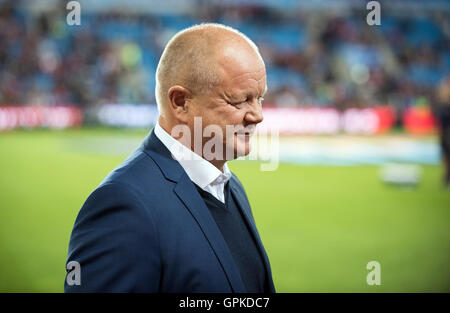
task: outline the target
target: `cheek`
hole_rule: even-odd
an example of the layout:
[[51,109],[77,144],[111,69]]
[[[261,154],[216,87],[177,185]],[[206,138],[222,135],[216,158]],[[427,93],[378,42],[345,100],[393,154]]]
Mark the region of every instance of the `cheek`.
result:
[[239,125],[243,123],[244,117],[244,111],[242,110],[237,109],[233,107],[222,115],[222,118],[223,122],[221,123],[225,123],[229,125]]
[[217,125],[223,130],[224,138],[226,133],[226,125],[234,126],[239,125],[243,125],[244,121],[244,111],[232,106],[223,106],[225,107],[218,108],[214,110],[206,110],[200,113],[202,117],[202,123],[204,128],[208,125]]

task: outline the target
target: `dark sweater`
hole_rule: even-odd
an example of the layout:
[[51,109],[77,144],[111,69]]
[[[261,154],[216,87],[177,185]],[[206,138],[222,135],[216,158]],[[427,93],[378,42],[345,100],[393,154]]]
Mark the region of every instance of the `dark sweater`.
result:
[[203,199],[216,223],[226,242],[239,271],[247,292],[252,293],[261,293],[266,291],[266,284],[264,264],[254,239],[242,214],[243,214],[239,208],[237,203],[230,191],[229,185],[227,182],[224,189],[225,197],[225,203],[223,203],[208,192],[195,185]]

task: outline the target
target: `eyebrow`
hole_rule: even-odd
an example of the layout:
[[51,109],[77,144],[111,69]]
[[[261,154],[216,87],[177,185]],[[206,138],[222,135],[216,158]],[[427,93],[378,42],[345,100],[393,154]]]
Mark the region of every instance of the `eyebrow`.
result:
[[[264,97],[265,93],[266,95],[267,89],[267,85],[266,83],[263,93],[258,97]],[[243,96],[247,97],[252,93],[246,93],[248,94],[243,94]]]
[[[249,93],[244,92],[242,93],[236,94],[225,92],[224,93],[225,98],[229,100],[230,101],[245,101],[245,99],[251,94]],[[266,84],[263,92],[260,97],[264,97],[267,92],[267,86]]]

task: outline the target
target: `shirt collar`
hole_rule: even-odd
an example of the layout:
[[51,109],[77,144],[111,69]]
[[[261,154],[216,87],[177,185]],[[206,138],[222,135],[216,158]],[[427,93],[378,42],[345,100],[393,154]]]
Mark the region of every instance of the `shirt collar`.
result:
[[168,149],[172,155],[181,165],[190,179],[202,189],[209,185],[225,184],[231,177],[231,172],[225,162],[223,168],[224,172],[223,173],[209,162],[182,144],[168,133],[157,123],[154,129],[155,134]]

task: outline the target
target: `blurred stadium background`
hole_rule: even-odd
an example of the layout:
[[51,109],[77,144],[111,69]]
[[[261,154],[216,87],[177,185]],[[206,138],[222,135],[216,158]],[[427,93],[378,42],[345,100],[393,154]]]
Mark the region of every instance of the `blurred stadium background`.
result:
[[[440,84],[450,73],[450,1],[381,1],[381,26],[368,26],[366,1],[317,0],[313,1],[276,0],[206,1],[171,0],[161,1],[115,0],[81,1],[81,26],[66,24],[67,1],[36,0],[32,1],[0,1],[0,292],[62,292],[68,241],[75,218],[83,202],[96,185],[137,146],[158,118],[154,92],[156,67],[164,45],[175,32],[191,25],[203,22],[218,22],[235,27],[253,39],[259,46],[267,67],[268,91],[265,101],[263,128],[278,127],[282,136],[280,142],[280,165],[275,172],[261,172],[258,161],[233,161],[230,166],[245,184],[263,241],[270,258],[276,287],[279,292],[450,292],[450,191],[442,185],[444,170],[438,136],[440,112],[449,106],[450,86]],[[368,286],[366,264],[373,259],[381,263],[381,286]]]

